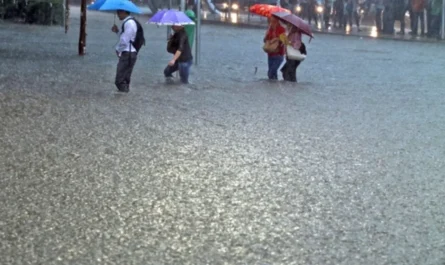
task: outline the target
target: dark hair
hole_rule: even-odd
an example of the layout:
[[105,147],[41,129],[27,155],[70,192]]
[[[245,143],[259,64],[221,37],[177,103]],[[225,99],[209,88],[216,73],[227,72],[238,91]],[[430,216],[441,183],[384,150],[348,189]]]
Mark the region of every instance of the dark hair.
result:
[[124,12],[128,14],[129,16],[130,14],[131,13],[125,10],[119,10],[121,9],[117,10],[117,12]]

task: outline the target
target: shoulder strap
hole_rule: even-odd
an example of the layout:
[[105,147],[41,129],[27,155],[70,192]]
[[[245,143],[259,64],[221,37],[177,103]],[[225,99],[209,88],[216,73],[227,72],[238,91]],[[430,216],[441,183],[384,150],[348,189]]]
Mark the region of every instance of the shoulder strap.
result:
[[120,32],[124,32],[124,27],[125,23],[129,21],[130,20],[134,20],[137,25],[137,21],[132,17],[129,18],[125,21],[122,23],[122,31]]
[[[134,20],[136,24],[137,26],[137,24],[136,20],[132,17],[128,18],[122,25],[122,34],[124,31],[124,27],[125,23],[129,21],[130,20]],[[130,51],[131,53],[131,48],[133,44],[133,40],[132,42],[130,38],[129,44],[130,42]],[[130,55],[129,60],[131,63],[131,57]]]

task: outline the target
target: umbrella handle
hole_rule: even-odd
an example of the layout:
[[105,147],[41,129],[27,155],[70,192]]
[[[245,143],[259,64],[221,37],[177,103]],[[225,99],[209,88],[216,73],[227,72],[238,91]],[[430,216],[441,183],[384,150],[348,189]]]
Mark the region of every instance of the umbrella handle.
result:
[[[116,12],[114,15],[114,24],[112,25],[116,25]],[[115,33],[118,35],[119,33],[119,31]]]

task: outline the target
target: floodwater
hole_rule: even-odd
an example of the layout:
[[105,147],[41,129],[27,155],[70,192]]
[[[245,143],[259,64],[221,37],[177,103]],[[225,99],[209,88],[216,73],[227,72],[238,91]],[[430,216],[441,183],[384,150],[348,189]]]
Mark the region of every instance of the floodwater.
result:
[[333,36],[317,36],[308,46],[309,56],[298,71],[299,84],[266,81],[266,58],[261,50],[262,30],[206,26],[202,28],[201,64],[193,67],[190,86],[165,85],[161,72],[171,57],[165,52],[166,28],[145,25],[147,44],[141,51],[133,76],[131,92],[125,95],[115,93],[114,76],[117,61],[112,47],[118,38],[110,32],[114,15],[89,12],[88,21],[87,56],[77,57],[78,14],[73,8],[70,32],[65,36],[63,28],[0,24],[0,243],[0,264],[429,264],[442,265],[445,261],[445,162],[444,46],[437,44],[408,43]]

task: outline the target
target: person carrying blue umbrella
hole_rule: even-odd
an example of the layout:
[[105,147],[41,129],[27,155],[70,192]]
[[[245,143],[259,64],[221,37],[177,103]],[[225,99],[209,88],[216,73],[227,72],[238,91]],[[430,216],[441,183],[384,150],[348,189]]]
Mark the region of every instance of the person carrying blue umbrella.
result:
[[120,31],[116,24],[112,26],[111,30],[119,35],[119,41],[116,46],[116,54],[119,59],[117,66],[115,80],[115,84],[118,90],[125,93],[129,92],[130,88],[131,75],[135,64],[137,60],[137,55],[142,45],[145,45],[145,41],[143,29],[139,22],[135,18],[130,15],[130,13],[141,13],[140,9],[130,1],[126,0],[102,0],[97,2],[96,6],[88,7],[91,9],[95,9],[101,11],[115,11],[118,18],[123,22]]

